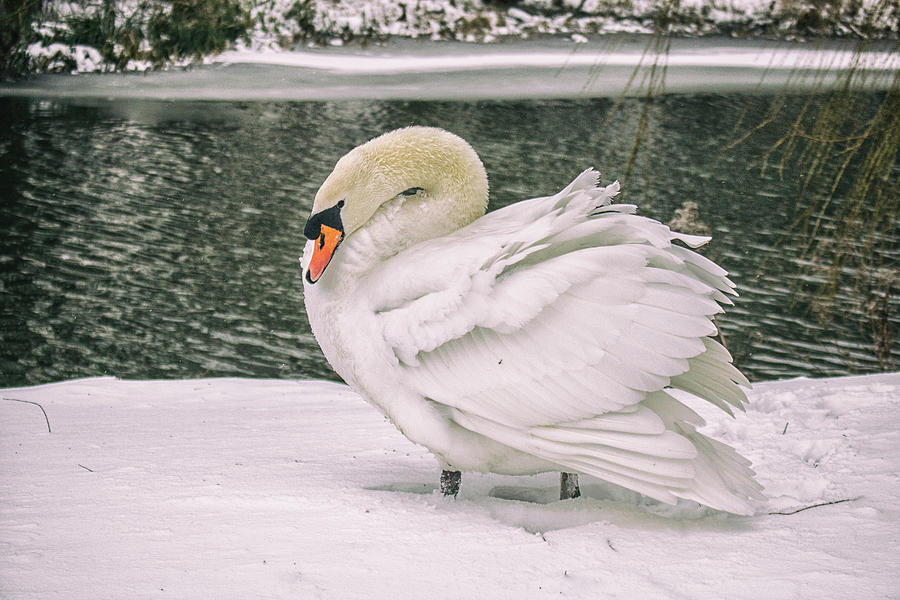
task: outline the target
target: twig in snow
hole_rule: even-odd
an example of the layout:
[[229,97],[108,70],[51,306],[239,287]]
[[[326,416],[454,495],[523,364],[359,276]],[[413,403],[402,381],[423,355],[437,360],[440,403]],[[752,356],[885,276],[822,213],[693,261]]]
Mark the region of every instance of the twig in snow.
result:
[[79,464],[76,465],[88,471],[93,473],[94,471],[91,469],[83,465]]
[[786,432],[789,424],[789,422],[786,422],[786,423],[783,430],[782,435],[785,435]]
[[2,400],[24,403],[31,404],[39,407],[41,410],[45,419],[48,429],[48,433],[52,433],[48,417],[46,412],[42,405],[36,402],[25,400],[10,398],[3,397]]
[[778,511],[767,513],[770,515],[791,515],[810,509],[825,506],[843,503],[858,500],[863,496],[859,496],[854,498],[849,498],[827,502],[820,503],[808,506],[802,507],[798,509],[790,511]]

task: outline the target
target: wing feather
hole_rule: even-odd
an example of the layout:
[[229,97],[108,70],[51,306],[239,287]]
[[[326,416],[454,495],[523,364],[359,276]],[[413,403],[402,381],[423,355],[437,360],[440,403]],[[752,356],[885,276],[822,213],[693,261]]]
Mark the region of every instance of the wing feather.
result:
[[[712,319],[736,292],[724,269],[681,244],[700,246],[709,238],[674,233],[661,223],[633,214],[634,206],[609,204],[619,185],[596,188],[596,172],[586,170],[558,195],[530,200],[493,213],[452,235],[415,246],[394,257],[412,274],[431,270],[423,280],[404,281],[399,289],[374,283],[374,304],[383,335],[416,392],[444,407],[459,426],[568,469],[594,475],[666,502],[687,498],[746,515],[758,488],[745,461],[727,447],[696,432],[703,419],[664,391],[669,388],[681,388],[732,414],[732,408],[744,409],[746,379],[732,364],[730,353],[710,337],[718,332]],[[439,266],[448,251],[471,246],[479,250],[462,256],[448,272]]]

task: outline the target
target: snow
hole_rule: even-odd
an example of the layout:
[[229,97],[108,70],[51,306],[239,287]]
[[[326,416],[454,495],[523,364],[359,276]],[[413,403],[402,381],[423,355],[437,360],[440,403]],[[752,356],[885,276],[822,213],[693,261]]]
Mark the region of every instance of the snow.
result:
[[[331,38],[348,32],[353,35],[397,36],[424,39],[452,39],[469,42],[491,42],[515,37],[523,39],[546,35],[633,33],[654,33],[654,19],[662,4],[657,0],[563,0],[528,0],[516,3],[502,3],[485,0],[466,0],[451,2],[444,0],[417,0],[413,2],[397,2],[393,0],[313,0],[309,12],[314,30]],[[802,32],[793,31],[795,18],[786,18],[792,13],[803,14],[804,9],[822,11],[820,6],[762,0],[682,0],[667,5],[672,17],[670,27],[673,33],[695,35],[726,32],[753,23],[760,25],[781,21],[782,34],[802,36]],[[303,32],[297,20],[290,16],[296,0],[271,0],[256,4],[254,26],[248,45],[254,49],[281,47],[285,39]],[[853,34],[869,19],[876,28],[889,31],[893,26],[890,12],[882,8],[884,0],[863,0],[841,14],[837,29],[844,35]]]
[[40,58],[54,61],[48,65],[48,70],[61,68],[65,57],[72,59],[76,65],[76,72],[93,72],[101,69],[103,65],[103,59],[99,51],[92,47],[81,45],[67,45],[59,43],[53,43],[47,46],[37,43],[28,45],[27,52],[34,59]]
[[[38,405],[0,401],[0,597],[7,599],[202,598],[531,598],[555,596],[582,598],[890,598],[900,589],[900,474],[900,434],[895,419],[900,403],[900,373],[857,377],[761,383],[750,393],[750,410],[735,420],[697,404],[709,421],[705,432],[731,444],[753,461],[770,500],[752,517],[736,517],[684,502],[672,508],[584,476],[582,499],[554,502],[558,478],[553,474],[522,478],[464,474],[459,499],[446,499],[437,492],[438,466],[430,454],[412,444],[346,386],[326,382],[234,379],[135,381],[100,378],[0,391],[3,398],[39,403],[47,412],[51,434]],[[770,514],[844,500],[791,514]]]

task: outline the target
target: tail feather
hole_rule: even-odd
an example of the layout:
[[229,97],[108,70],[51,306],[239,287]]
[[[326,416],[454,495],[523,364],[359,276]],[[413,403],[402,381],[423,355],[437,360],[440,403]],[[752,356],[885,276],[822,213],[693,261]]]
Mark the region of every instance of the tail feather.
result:
[[677,431],[692,442],[699,452],[694,464],[697,474],[689,489],[682,492],[678,491],[673,492],[676,496],[697,501],[713,508],[737,514],[750,515],[754,513],[754,502],[763,501],[762,487],[754,479],[755,472],[749,467],[749,462],[730,447],[698,432],[690,425],[681,423],[677,427]]
[[512,447],[559,465],[561,470],[588,474],[628,488],[668,504],[673,504],[680,498],[696,501],[716,509],[743,515],[754,514],[754,501],[762,500],[761,487],[756,482],[748,461],[727,445],[711,439],[696,431],[694,424],[702,424],[702,419],[691,410],[664,392],[656,392],[643,402],[642,410],[648,409],[656,413],[666,427],[660,433],[646,433],[646,425],[635,423],[634,434],[623,430],[622,424],[631,419],[641,419],[641,411],[615,413],[616,431],[604,429],[604,419],[590,419],[560,427],[533,427],[521,429],[458,410],[454,411],[454,420],[462,426]]

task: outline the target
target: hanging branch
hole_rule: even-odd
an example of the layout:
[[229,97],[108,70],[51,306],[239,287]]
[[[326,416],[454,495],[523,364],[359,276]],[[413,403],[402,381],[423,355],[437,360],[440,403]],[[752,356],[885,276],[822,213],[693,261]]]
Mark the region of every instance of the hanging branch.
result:
[[25,400],[10,398],[3,397],[2,400],[9,401],[17,402],[35,405],[41,409],[47,425],[48,433],[52,433],[50,425],[48,416],[45,410],[42,405],[36,402]]

